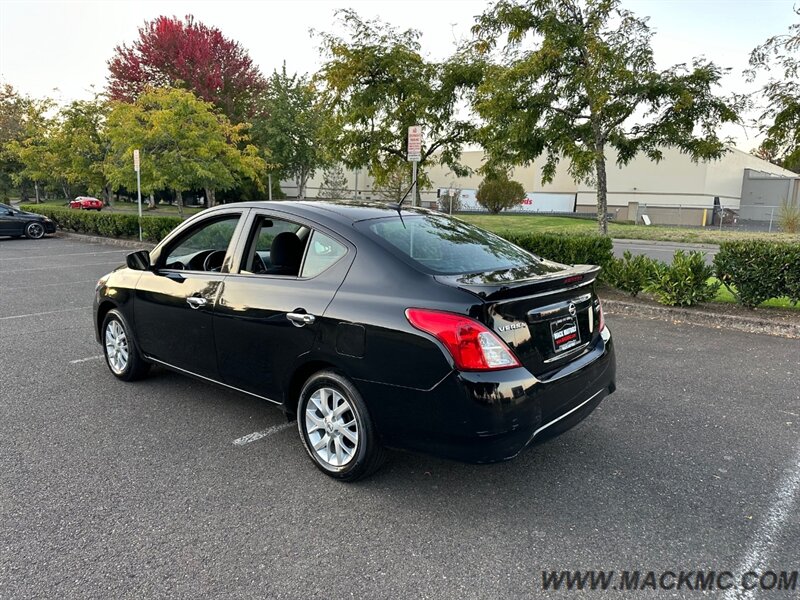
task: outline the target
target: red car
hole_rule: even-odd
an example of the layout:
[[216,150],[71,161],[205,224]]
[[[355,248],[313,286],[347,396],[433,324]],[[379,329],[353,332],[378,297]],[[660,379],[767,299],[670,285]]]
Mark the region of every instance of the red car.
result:
[[89,210],[95,210],[100,211],[103,207],[103,203],[101,200],[91,197],[78,197],[74,200],[69,202],[69,207],[74,209]]

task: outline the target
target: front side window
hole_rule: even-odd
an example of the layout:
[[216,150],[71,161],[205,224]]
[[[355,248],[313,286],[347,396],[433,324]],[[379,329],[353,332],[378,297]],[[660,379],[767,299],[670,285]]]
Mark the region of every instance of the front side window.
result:
[[329,268],[339,260],[347,253],[347,247],[328,236],[318,231],[314,231],[311,237],[308,248],[301,275],[304,278],[316,276]]
[[191,231],[185,236],[171,249],[164,263],[165,268],[170,269],[204,271],[219,271],[239,220],[240,214],[226,216],[201,225]]

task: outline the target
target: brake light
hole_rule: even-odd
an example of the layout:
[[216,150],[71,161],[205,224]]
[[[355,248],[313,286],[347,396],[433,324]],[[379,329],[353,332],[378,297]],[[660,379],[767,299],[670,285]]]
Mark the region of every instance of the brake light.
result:
[[444,344],[454,361],[457,368],[464,371],[481,371],[505,369],[519,367],[520,363],[503,341],[481,323],[465,316],[446,312],[423,309],[410,308],[405,311],[408,321],[416,328],[432,335]]

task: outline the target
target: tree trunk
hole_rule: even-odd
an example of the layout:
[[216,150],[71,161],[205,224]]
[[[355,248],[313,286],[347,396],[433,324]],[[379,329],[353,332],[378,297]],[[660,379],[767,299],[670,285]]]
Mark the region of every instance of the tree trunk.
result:
[[597,192],[597,216],[599,233],[606,236],[608,232],[607,221],[607,180],[605,150],[605,140],[600,123],[594,115],[592,118],[592,128],[594,140],[595,158],[595,169]]
[[148,204],[150,209],[154,209],[155,207],[155,202],[154,195],[151,193],[149,196]]
[[607,187],[606,164],[606,160],[603,154],[599,154],[595,161],[597,186],[597,215],[599,232],[603,235],[607,235],[608,231],[607,218]]
[[210,208],[216,205],[215,192],[212,188],[205,188],[206,200],[205,204],[206,208]]
[[35,195],[35,203],[38,204],[40,203],[39,185],[37,181],[34,181]]
[[176,189],[176,199],[179,215],[182,220],[184,219],[184,209],[183,204],[182,191]]

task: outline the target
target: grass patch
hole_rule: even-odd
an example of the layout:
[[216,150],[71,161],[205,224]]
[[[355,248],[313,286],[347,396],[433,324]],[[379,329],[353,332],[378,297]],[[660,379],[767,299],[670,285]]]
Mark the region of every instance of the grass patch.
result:
[[[800,312],[800,304],[794,304],[786,297],[780,298],[773,298],[765,301],[757,306],[760,307],[777,308],[795,310]],[[721,285],[713,302],[736,304],[738,302],[731,292],[723,285]],[[719,280],[714,277],[709,279],[709,283],[719,281]]]
[[[755,239],[777,241],[800,242],[800,234],[754,232],[719,230],[712,227],[702,228],[682,228],[676,227],[635,225],[610,222],[609,233],[613,238],[692,243],[706,243],[717,244],[724,241]],[[597,233],[597,223],[591,219],[537,215],[481,214],[463,214],[457,216],[463,220],[496,233],[505,232],[520,234],[535,232],[566,233]]]

